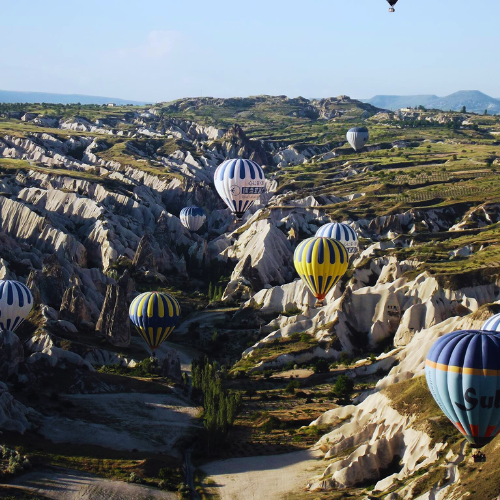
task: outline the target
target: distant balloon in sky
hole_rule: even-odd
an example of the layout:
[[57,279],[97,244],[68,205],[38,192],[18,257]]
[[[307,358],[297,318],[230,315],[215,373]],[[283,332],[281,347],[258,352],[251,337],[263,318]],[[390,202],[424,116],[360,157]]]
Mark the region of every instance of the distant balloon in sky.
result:
[[352,255],[358,251],[358,237],[356,231],[348,225],[343,223],[334,222],[324,225],[318,229],[315,235],[317,237],[325,237],[334,239],[343,244],[349,254]]
[[397,0],[387,0],[387,1],[389,4],[390,5],[389,12],[395,12],[394,5],[399,1]]
[[129,315],[130,319],[135,326],[138,332],[145,341],[152,353],[160,346],[173,331],[180,317],[180,307],[176,299],[167,293],[161,292],[145,292],[136,297],[132,302],[129,309]]
[[482,329],[482,330],[500,332],[500,314],[496,314],[490,318],[483,324]]
[[223,162],[217,169],[214,176],[214,181],[217,192],[238,219],[242,218],[244,214],[265,190],[265,176],[262,169],[256,162],[246,159],[231,159]]
[[344,246],[336,240],[328,238],[314,237],[305,240],[298,245],[294,254],[294,264],[297,272],[317,300],[317,306],[322,306],[324,299],[331,288],[337,283],[347,270],[349,261],[348,253]]
[[0,331],[8,330],[15,331],[20,324],[24,321],[30,312],[33,306],[33,297],[31,292],[27,286],[17,281],[11,280],[0,280]]
[[203,209],[195,206],[190,206],[182,209],[180,213],[180,218],[181,222],[188,230],[192,231],[196,231],[201,228],[207,218]]
[[352,128],[348,131],[346,136],[349,143],[352,147],[354,149],[357,151],[363,148],[366,144],[369,138],[369,130],[365,127],[356,127]]
[[481,448],[490,442],[500,431],[500,333],[490,331],[464,330],[450,333],[438,339],[431,348],[427,356],[425,368],[427,383],[434,398],[444,413],[471,444],[475,448]]

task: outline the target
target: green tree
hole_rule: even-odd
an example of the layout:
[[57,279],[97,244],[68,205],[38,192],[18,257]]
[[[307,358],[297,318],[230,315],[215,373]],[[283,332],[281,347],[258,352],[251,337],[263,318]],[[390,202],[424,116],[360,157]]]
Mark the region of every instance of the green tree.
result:
[[192,378],[193,388],[201,393],[203,409],[203,422],[205,430],[206,445],[209,453],[217,446],[222,444],[229,430],[234,423],[237,414],[241,407],[241,392],[236,392],[232,393],[222,387],[222,383],[216,362],[210,363],[207,357],[192,362]]
[[328,373],[329,371],[329,364],[327,360],[323,359],[319,359],[315,364],[313,368],[315,374],[316,373]]
[[466,105],[462,106],[461,113],[466,113],[466,106],[464,106]]
[[208,296],[209,300],[212,300],[213,290],[212,280],[211,282],[210,280],[208,291]]
[[484,115],[488,115],[488,110],[486,109],[485,108]]
[[339,397],[343,398],[347,398],[352,392],[354,388],[354,381],[345,375],[343,374],[337,378],[334,388],[335,394]]
[[300,382],[296,380],[293,380],[288,383],[285,389],[285,392],[289,394],[294,394],[296,389],[300,388]]

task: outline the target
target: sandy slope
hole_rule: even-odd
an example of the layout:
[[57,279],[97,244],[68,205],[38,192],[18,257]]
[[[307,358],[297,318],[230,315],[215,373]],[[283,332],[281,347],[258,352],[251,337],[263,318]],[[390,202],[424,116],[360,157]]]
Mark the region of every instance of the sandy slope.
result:
[[20,488],[24,491],[38,493],[50,499],[59,500],[150,500],[162,499],[167,500],[174,500],[178,498],[176,494],[153,489],[145,486],[103,479],[83,472],[61,468],[50,467],[46,469],[34,471],[16,478],[9,486]]
[[156,394],[121,393],[117,394],[81,395],[64,396],[76,405],[85,409],[86,420],[74,420],[58,416],[45,418],[40,432],[51,441],[84,444],[93,444],[119,450],[134,450],[171,453],[175,443],[188,429],[197,424],[195,418],[199,410],[188,405],[182,400],[172,395]]
[[287,493],[301,491],[311,477],[322,472],[323,462],[317,459],[323,454],[307,450],[287,454],[272,456],[248,457],[212,462],[203,466],[202,470],[212,478],[217,486],[213,488],[220,496],[222,500],[261,500],[265,499],[274,500],[285,498]]

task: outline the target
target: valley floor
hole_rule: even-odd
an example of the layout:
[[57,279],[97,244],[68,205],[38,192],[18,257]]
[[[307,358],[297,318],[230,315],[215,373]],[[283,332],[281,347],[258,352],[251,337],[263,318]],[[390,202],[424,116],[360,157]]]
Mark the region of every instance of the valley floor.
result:
[[310,478],[321,473],[323,464],[320,459],[322,453],[308,450],[273,456],[248,457],[212,462],[202,466],[203,472],[207,474],[215,484],[210,485],[212,492],[218,494],[222,500],[256,500],[269,499],[278,500],[289,497],[287,495],[302,490]]
[[94,444],[117,450],[132,450],[171,453],[176,441],[191,428],[195,425],[199,409],[191,406],[173,395],[139,394],[119,393],[117,394],[71,395],[65,396],[76,408],[76,414],[86,410],[88,414],[85,419],[69,419],[64,416],[45,417],[40,433],[55,443]]
[[53,500],[70,500],[74,499],[85,500],[117,500],[125,498],[129,500],[173,500],[178,498],[176,494],[153,489],[146,486],[117,481],[112,481],[79,471],[68,469],[51,467],[45,469],[41,469],[24,475],[18,478],[11,483],[8,490],[16,488],[28,493],[38,494]]

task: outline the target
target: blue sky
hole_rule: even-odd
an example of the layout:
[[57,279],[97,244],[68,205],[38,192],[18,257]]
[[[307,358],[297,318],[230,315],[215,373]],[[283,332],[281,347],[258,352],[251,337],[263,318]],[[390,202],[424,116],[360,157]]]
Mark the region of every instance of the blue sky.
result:
[[389,14],[386,0],[254,0],[243,2],[236,0],[85,0],[77,3],[64,0],[0,0],[0,89],[99,95],[149,101],[171,100],[182,97],[204,95],[225,97],[264,94],[313,97],[335,96],[341,94],[365,99],[377,94],[448,94],[458,90],[479,90],[500,98],[500,67],[498,63],[500,0],[399,0],[395,14]]

